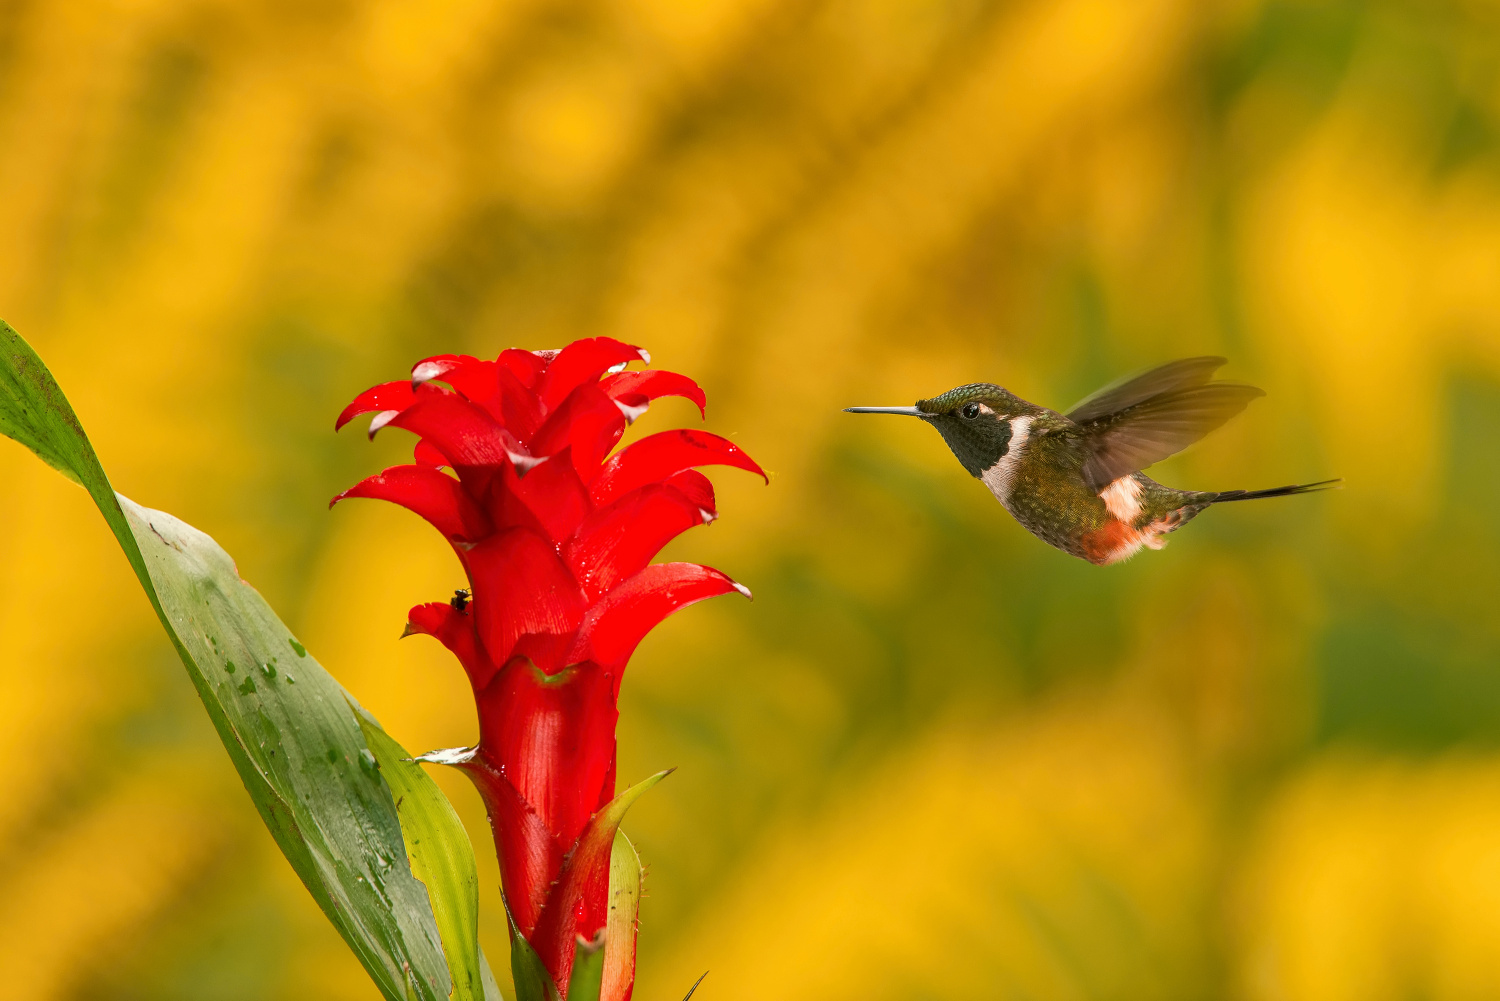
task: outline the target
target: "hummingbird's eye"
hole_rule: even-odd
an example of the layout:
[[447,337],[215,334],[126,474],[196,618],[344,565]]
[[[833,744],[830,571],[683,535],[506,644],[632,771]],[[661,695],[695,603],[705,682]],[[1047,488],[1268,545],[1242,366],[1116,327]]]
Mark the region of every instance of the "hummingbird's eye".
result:
[[980,412],[980,408],[979,404],[971,402],[962,408],[961,413],[964,418],[971,420],[976,418]]

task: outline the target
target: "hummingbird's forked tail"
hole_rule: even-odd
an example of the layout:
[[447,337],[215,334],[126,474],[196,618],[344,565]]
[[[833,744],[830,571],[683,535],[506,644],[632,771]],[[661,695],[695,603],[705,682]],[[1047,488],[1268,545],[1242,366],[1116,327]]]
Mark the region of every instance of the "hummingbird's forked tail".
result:
[[1217,493],[1210,503],[1217,503],[1287,496],[1340,488],[1343,482],[1342,477],[1328,480],[1311,483],[1256,490],[1230,490]]

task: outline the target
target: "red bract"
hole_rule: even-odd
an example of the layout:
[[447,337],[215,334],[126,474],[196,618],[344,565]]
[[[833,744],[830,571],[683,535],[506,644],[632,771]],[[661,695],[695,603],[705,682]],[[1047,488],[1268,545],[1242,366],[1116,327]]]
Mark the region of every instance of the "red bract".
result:
[[[450,541],[469,578],[471,602],[421,604],[409,612],[408,632],[433,635],[458,657],[469,677],[478,704],[480,743],[446,759],[466,769],[486,801],[499,855],[505,897],[516,931],[528,940],[565,995],[578,936],[590,941],[606,925],[609,853],[619,810],[602,810],[615,796],[617,698],[626,662],[643,636],[670,613],[692,602],[744,588],[714,569],[689,563],[649,563],[681,531],[716,518],[713,489],[697,468],[718,463],[765,475],[744,452],[724,438],[701,431],[677,430],[651,435],[611,455],[626,427],[656,398],[675,394],[705,407],[703,391],[687,377],[659,370],[625,371],[627,363],[650,360],[644,351],[611,339],[594,337],[555,351],[504,350],[495,361],[446,354],[417,363],[410,379],[376,386],[357,397],[337,420],[338,428],[361,413],[374,412],[370,434],[389,424],[418,435],[414,464],[390,468],[338,495],[389,500],[420,514]],[[634,941],[628,955],[606,955],[605,1001],[621,1001],[631,995]]]

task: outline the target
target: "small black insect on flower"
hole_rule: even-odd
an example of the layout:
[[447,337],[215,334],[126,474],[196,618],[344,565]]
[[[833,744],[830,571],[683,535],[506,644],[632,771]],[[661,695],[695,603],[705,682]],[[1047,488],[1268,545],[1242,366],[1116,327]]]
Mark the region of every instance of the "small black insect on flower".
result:
[[460,614],[467,614],[466,610],[471,597],[471,592],[467,589],[455,589],[454,596],[450,601],[450,605]]

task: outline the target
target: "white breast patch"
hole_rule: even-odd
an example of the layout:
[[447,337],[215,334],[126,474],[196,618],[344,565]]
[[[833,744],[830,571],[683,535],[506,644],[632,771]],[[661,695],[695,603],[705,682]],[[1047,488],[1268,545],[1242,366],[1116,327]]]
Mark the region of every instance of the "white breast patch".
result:
[[1108,513],[1117,520],[1131,524],[1139,517],[1142,511],[1140,500],[1143,485],[1131,474],[1115,479],[1101,491],[1099,496],[1104,502]]
[[1011,492],[1015,475],[1020,463],[1025,445],[1028,439],[1033,416],[1023,415],[1010,420],[1011,436],[1005,455],[994,465],[985,471],[980,478],[1002,504],[1006,504]]

